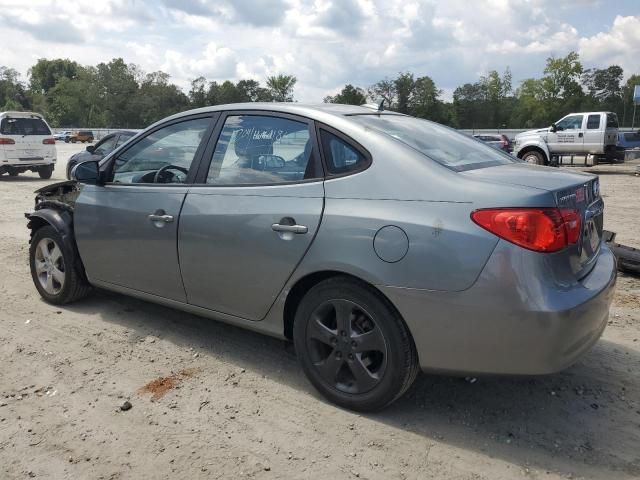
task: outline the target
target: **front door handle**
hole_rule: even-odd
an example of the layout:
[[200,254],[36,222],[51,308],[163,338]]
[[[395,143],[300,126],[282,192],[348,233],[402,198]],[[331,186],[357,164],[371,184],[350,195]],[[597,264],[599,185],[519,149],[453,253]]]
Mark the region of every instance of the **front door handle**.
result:
[[148,217],[149,220],[153,222],[159,222],[170,223],[174,221],[174,217],[170,215],[162,214],[163,215],[155,214],[150,214]]
[[308,231],[308,227],[303,225],[286,225],[275,223],[271,225],[272,231],[286,233],[302,234],[306,234]]

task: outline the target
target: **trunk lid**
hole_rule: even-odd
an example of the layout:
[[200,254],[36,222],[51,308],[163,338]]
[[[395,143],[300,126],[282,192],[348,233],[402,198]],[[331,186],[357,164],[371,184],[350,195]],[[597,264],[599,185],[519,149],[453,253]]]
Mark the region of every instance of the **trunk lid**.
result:
[[[557,208],[568,208],[578,211],[581,219],[581,234],[577,244],[571,245],[562,251],[550,255],[561,263],[561,267],[569,266],[572,274],[579,278],[585,276],[591,269],[597,258],[603,233],[603,216],[604,204],[600,194],[599,181],[597,176],[581,172],[570,172],[550,167],[542,167],[520,163],[512,164],[466,171],[461,174],[470,178],[494,184],[516,185],[548,191],[552,194]],[[521,205],[511,205],[516,208]]]

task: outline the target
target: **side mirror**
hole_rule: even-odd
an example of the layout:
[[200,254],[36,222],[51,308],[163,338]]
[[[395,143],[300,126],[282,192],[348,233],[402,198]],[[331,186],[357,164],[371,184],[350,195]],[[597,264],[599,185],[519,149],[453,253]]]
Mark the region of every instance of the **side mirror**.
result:
[[94,145],[90,145],[86,147],[86,151],[90,153],[93,153],[94,152],[96,147]]
[[550,131],[555,133],[557,131],[557,127],[556,124],[551,124],[550,129]]
[[81,183],[90,184],[96,185],[100,183],[100,178],[99,161],[90,160],[80,163],[73,168],[71,172],[71,178]]

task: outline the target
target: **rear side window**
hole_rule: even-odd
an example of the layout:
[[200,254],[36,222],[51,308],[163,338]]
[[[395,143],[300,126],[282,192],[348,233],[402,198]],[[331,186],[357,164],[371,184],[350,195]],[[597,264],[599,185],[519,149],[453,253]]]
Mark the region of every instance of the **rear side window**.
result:
[[639,142],[640,140],[640,134],[638,133],[626,133],[625,132],[624,137],[626,141],[635,142]]
[[455,171],[463,171],[505,164],[517,163],[519,160],[488,145],[478,141],[452,129],[429,121],[407,116],[390,114],[374,115],[366,114],[364,115],[354,115],[349,117],[367,129],[375,130],[405,144],[432,160]]
[[38,118],[3,118],[0,124],[0,134],[9,135],[51,135],[51,131],[43,120]]
[[594,115],[590,115],[588,116],[587,125],[587,129],[599,129],[600,127],[600,116],[601,115],[598,114]]
[[607,128],[617,128],[619,127],[618,122],[617,115],[612,113],[608,113],[607,116]]
[[321,128],[320,133],[321,143],[327,165],[328,172],[335,175],[347,173],[367,168],[368,160],[360,151],[336,135]]

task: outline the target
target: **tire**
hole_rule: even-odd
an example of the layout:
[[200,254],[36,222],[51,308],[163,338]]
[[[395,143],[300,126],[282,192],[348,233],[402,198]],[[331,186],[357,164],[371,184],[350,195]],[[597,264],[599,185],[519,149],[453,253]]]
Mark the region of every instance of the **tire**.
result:
[[76,164],[76,162],[68,162],[67,167],[66,176],[68,180],[71,180],[71,172]]
[[545,159],[543,154],[535,150],[531,150],[522,155],[522,159],[524,162],[537,165],[546,165]]
[[38,173],[41,179],[50,179],[52,175],[54,168],[53,166],[47,166],[45,167],[41,167],[38,169]]
[[78,141],[74,138],[72,138],[71,141],[72,143],[76,143]]
[[19,172],[15,170],[9,170],[8,173],[9,176],[13,177],[17,177],[19,174]]
[[[379,410],[390,404],[404,394],[414,381],[419,371],[418,357],[413,340],[401,317],[390,303],[371,287],[359,281],[346,277],[334,277],[318,284],[308,291],[298,306],[294,320],[293,337],[297,356],[306,375],[315,388],[330,401],[348,409],[365,412]],[[364,348],[363,339],[367,339],[368,350]]]
[[65,143],[69,143],[70,139],[69,138],[65,138],[64,141]]
[[84,297],[90,292],[91,288],[79,271],[78,258],[72,246],[65,245],[60,235],[52,226],[47,225],[36,230],[32,237],[29,252],[30,267],[33,281],[36,288],[44,300],[51,304],[62,305],[76,301]]

